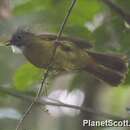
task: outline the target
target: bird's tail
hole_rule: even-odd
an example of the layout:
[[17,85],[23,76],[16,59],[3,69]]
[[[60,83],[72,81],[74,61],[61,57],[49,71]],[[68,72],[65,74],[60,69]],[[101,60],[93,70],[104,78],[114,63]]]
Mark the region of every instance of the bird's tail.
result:
[[113,86],[118,86],[121,82],[122,84],[122,82],[126,76],[128,69],[128,61],[127,56],[121,55],[109,54],[99,53],[88,51],[87,52],[91,58],[92,60],[91,59],[88,63],[87,61],[86,71],[90,72],[92,74],[98,78],[99,79],[104,81],[110,85]]

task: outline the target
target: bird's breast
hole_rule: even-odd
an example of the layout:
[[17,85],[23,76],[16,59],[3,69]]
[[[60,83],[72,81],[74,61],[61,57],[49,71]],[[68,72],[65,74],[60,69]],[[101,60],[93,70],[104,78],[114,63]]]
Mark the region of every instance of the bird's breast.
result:
[[23,52],[25,56],[31,63],[40,68],[46,68],[47,67],[49,63],[50,57],[52,54],[52,46],[51,48],[45,47],[41,45],[35,44],[33,44],[31,45],[24,50],[24,52]]

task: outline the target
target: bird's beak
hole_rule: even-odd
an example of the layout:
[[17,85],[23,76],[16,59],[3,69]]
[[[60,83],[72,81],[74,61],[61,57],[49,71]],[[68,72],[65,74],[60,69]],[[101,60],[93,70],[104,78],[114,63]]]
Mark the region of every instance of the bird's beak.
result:
[[9,40],[5,43],[8,43],[4,45],[6,46],[11,46],[12,44],[11,45],[11,40]]
[[7,43],[6,46],[11,46],[11,43]]

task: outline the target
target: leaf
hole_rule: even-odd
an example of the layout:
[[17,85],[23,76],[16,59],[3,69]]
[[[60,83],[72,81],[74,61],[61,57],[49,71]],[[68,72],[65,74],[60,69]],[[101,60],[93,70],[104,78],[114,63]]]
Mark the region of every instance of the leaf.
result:
[[102,3],[98,2],[100,1],[94,0],[89,1],[91,0],[81,0],[79,1],[78,1],[74,9],[71,17],[70,18],[71,23],[75,24],[76,25],[78,24],[84,26],[85,22],[88,22],[86,21],[92,19],[95,15],[102,11],[103,9]]
[[29,0],[25,2],[21,2],[21,4],[15,4],[14,2],[15,7],[14,5],[13,13],[15,13],[15,15],[23,15],[30,12],[35,12],[45,10],[47,8],[48,8],[49,1],[46,0],[42,1],[44,0],[39,0],[35,1],[33,0]]
[[17,70],[16,70],[15,74],[13,78],[13,83],[16,89],[21,91],[25,91],[29,89],[34,85],[38,83],[42,76],[42,72],[41,69],[36,68],[36,67],[31,64],[28,63],[23,65]]

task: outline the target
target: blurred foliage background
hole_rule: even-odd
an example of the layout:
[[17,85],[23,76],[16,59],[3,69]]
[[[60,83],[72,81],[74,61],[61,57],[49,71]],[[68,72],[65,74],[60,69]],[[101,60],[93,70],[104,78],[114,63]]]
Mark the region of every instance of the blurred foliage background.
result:
[[[64,34],[70,36],[83,38],[90,41],[94,46],[94,50],[106,52],[122,53],[128,55],[128,59],[130,56],[130,49],[129,45],[130,39],[130,25],[121,17],[100,0],[78,0],[78,1],[69,19],[64,31]],[[68,8],[72,0],[4,0],[0,0],[0,40],[2,43],[2,39],[9,39],[18,27],[25,28],[36,33],[49,32],[53,33],[57,33],[65,15]],[[55,78],[51,78],[46,82],[50,83],[47,86],[49,95],[57,90],[68,90],[68,94],[76,94],[74,90],[79,90],[83,93],[76,99],[79,100],[84,97],[83,105],[87,107],[104,112],[109,113],[123,117],[129,117],[128,111],[126,111],[126,107],[130,107],[130,86],[130,74],[129,72],[125,83],[116,88],[111,87],[99,81],[92,76],[87,73],[82,73],[78,74],[71,74],[63,75]],[[40,83],[41,79],[41,71],[30,64],[28,62],[21,54],[13,54],[10,48],[0,46],[0,88],[4,87],[10,90],[16,90],[19,92],[30,95],[34,95]],[[69,116],[65,115],[56,117],[43,111],[40,107],[36,106],[31,113],[22,126],[24,128],[31,130],[41,130],[45,129],[50,130],[65,130],[69,129],[73,130],[92,129],[98,129],[96,128],[83,128],[81,125],[83,119],[103,119],[92,115],[89,113],[81,113],[78,115]],[[1,92],[0,95],[0,130],[14,130],[18,120],[28,105],[28,103],[19,99],[5,94]],[[117,4],[115,5],[122,7],[128,14],[130,11],[130,1],[117,0],[113,0]],[[101,128],[99,129],[106,130],[115,130],[115,128]],[[118,129],[125,130],[129,128],[120,128]],[[67,103],[71,103],[68,97]]]

